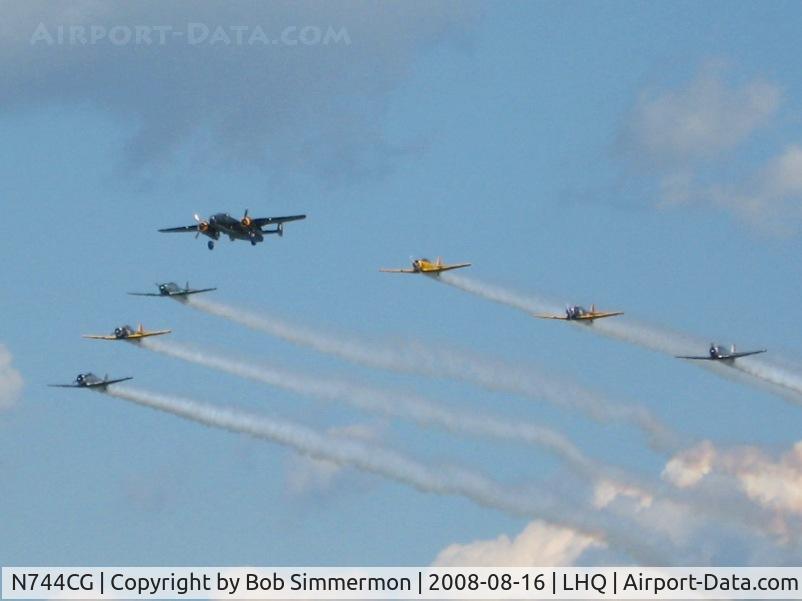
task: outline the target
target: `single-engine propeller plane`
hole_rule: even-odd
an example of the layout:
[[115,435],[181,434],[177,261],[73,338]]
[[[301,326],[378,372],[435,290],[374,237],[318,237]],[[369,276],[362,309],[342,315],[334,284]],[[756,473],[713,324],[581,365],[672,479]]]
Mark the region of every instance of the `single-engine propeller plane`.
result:
[[581,306],[575,305],[566,306],[565,315],[543,314],[533,314],[536,318],[570,321],[586,321],[592,323],[593,320],[622,315],[622,311],[597,311],[594,304],[589,310]]
[[82,373],[77,376],[72,384],[49,384],[48,386],[54,387],[75,388],[84,388],[105,390],[109,385],[133,379],[132,377],[126,377],[109,380],[107,375],[102,379],[90,372]]
[[[194,214],[195,225],[159,229],[158,231],[167,233],[186,232],[195,232],[197,238],[201,233],[211,239],[206,244],[211,251],[214,247],[214,242],[220,238],[221,234],[228,236],[231,241],[238,240],[247,240],[253,245],[263,241],[265,235],[276,234],[283,237],[283,225],[288,222],[305,219],[307,215],[297,215],[276,217],[256,218],[249,217],[247,208],[242,219],[237,219],[226,213],[219,213],[206,218],[201,218],[198,214]],[[262,229],[269,225],[275,225],[275,229]]]
[[171,333],[170,329],[162,330],[146,331],[140,323],[138,327],[135,331],[130,325],[126,325],[115,328],[111,335],[83,335],[82,338],[108,340],[126,340],[135,342],[147,337],[163,335]]
[[696,356],[675,356],[678,358],[693,360],[699,360],[722,361],[728,362],[733,361],[738,358],[759,354],[767,352],[767,349],[763,349],[741,352],[737,352],[734,343],[729,350],[715,343],[711,343],[708,351],[708,355]]
[[419,273],[433,275],[437,275],[442,272],[468,267],[472,264],[470,263],[450,264],[444,264],[439,256],[433,263],[430,259],[422,258],[412,259],[412,268],[381,268],[380,272],[397,273]]
[[180,300],[189,295],[212,291],[218,289],[216,288],[191,289],[188,281],[183,289],[179,285],[174,282],[167,282],[165,283],[157,283],[158,293],[151,293],[131,292],[127,293],[130,295],[154,297],[173,297]]

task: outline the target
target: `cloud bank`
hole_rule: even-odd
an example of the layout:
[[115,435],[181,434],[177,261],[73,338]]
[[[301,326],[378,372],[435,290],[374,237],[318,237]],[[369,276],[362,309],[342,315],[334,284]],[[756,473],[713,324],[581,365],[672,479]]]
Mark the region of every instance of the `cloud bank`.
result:
[[[691,82],[673,88],[641,91],[620,133],[621,146],[641,172],[644,168],[654,176],[658,202],[667,205],[699,205],[724,210],[764,234],[787,236],[799,232],[802,222],[802,142],[791,140],[767,153],[756,146],[755,141],[761,131],[766,130],[776,121],[784,99],[780,85],[760,77],[736,83],[728,80],[720,64],[711,63],[704,66]],[[744,162],[748,165],[733,176],[728,173]],[[755,167],[752,156],[762,156]]]
[[692,159],[709,159],[734,148],[748,138],[755,130],[764,125],[776,114],[782,95],[777,86],[762,79],[754,79],[741,85],[730,85],[723,78],[719,69],[709,67],[704,69],[687,85],[678,89],[658,91],[649,90],[641,92],[632,111],[624,136],[627,147],[641,157],[659,164],[683,164]]
[[564,566],[573,565],[586,550],[592,547],[605,546],[602,542],[589,536],[564,527],[552,525],[536,519],[527,525],[525,529],[513,539],[502,534],[497,539],[476,541],[464,544],[452,544],[441,551],[434,560],[433,566]]
[[247,162],[280,170],[304,170],[331,180],[383,171],[391,157],[409,150],[409,141],[399,144],[389,139],[382,124],[391,93],[403,82],[417,58],[434,46],[464,37],[475,17],[472,5],[454,2],[391,2],[387,3],[286,1],[221,3],[205,0],[191,3],[177,2],[100,3],[88,0],[58,4],[39,1],[4,1],[0,37],[0,113],[42,106],[89,106],[115,117],[134,132],[124,151],[128,165],[134,168],[153,167],[191,145],[202,158]]

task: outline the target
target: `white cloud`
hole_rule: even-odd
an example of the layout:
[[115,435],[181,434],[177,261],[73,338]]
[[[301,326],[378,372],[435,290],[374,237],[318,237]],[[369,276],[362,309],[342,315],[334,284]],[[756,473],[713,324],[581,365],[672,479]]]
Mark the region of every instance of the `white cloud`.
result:
[[[119,120],[134,132],[124,151],[128,164],[135,168],[157,166],[180,150],[192,150],[194,158],[255,164],[272,168],[274,172],[307,171],[332,180],[382,172],[396,155],[409,152],[418,140],[389,140],[383,125],[391,93],[403,82],[418,57],[432,47],[464,35],[475,17],[473,4],[456,2],[264,2],[249,0],[223,4],[211,0],[116,3],[77,1],[64,6],[35,0],[6,0],[0,26],[0,111],[26,110],[41,106],[91,106]],[[285,32],[291,32],[290,42],[297,42],[305,26],[327,33],[329,26],[336,34],[327,44],[278,43]],[[115,27],[135,38],[136,27],[150,27],[150,43],[110,43],[110,30]],[[191,24],[226,34],[222,42],[189,43]],[[77,27],[88,40],[92,26],[109,33],[97,43],[69,43],[70,27]],[[258,26],[269,43],[248,43]],[[41,26],[54,43],[32,39]],[[154,27],[171,27],[164,44]],[[236,28],[244,28],[243,41],[238,44]],[[58,44],[59,25],[67,43]]]
[[663,478],[680,488],[687,488],[696,484],[711,471],[715,457],[715,447],[708,441],[703,441],[702,443],[671,458],[667,463],[662,474]]
[[680,89],[657,92],[642,92],[636,103],[628,124],[625,139],[628,147],[641,159],[645,158],[658,164],[686,164],[690,159],[709,158],[736,147],[758,128],[766,124],[777,111],[781,100],[781,92],[777,86],[761,79],[755,79],[739,86],[727,84],[716,67],[707,67],[688,85]]
[[788,146],[779,154],[771,158],[757,174],[736,189],[731,186],[718,186],[712,190],[711,196],[714,203],[734,211],[740,218],[764,231],[781,235],[788,235],[796,232],[802,224],[802,146],[795,144]]
[[705,478],[715,474],[728,476],[745,496],[759,507],[769,510],[775,519],[774,530],[780,533],[786,531],[784,518],[802,516],[802,442],[798,442],[788,451],[775,458],[758,448],[745,446],[726,449],[716,448],[710,442],[706,441],[669,459],[663,474],[663,478],[679,487],[687,488],[699,485]]
[[747,142],[759,129],[770,124],[783,101],[780,86],[757,77],[740,84],[728,83],[719,65],[704,67],[689,84],[673,90],[649,91],[641,93],[625,125],[622,135],[623,144],[640,168],[647,166],[646,173],[654,177],[658,205],[696,204],[725,210],[755,229],[767,234],[785,236],[798,232],[802,226],[802,144],[790,144],[767,160],[761,168],[744,168],[745,176],[723,179],[721,173],[731,172],[736,150],[748,149]]
[[19,397],[23,387],[23,379],[19,371],[12,366],[13,358],[9,350],[2,344],[0,344],[0,410],[9,408],[15,404]]
[[605,508],[620,497],[627,497],[634,500],[637,504],[641,508],[650,506],[654,500],[652,495],[638,487],[607,480],[602,480],[597,482],[594,488],[593,506],[599,509]]
[[573,564],[584,552],[592,547],[604,546],[602,542],[570,529],[537,520],[530,523],[519,535],[512,540],[505,534],[491,540],[481,540],[465,544],[452,544],[441,551],[434,560],[433,565],[438,566],[565,566]]

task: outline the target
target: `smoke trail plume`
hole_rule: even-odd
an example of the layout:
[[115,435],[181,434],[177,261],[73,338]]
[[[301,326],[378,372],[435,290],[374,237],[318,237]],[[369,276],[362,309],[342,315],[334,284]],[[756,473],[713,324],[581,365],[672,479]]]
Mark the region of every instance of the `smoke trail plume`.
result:
[[530,422],[518,421],[513,422],[489,415],[473,413],[462,407],[457,411],[450,409],[420,395],[390,392],[341,379],[323,378],[261,363],[257,365],[240,360],[234,360],[202,350],[192,348],[172,342],[145,339],[141,346],[160,353],[244,378],[256,380],[300,394],[328,401],[341,401],[364,410],[413,420],[421,424],[438,426],[453,432],[523,442],[543,447],[566,461],[576,473],[585,477],[599,477],[608,470],[589,458],[566,437],[555,431]]
[[512,366],[505,362],[450,349],[435,348],[411,341],[388,344],[379,344],[343,335],[326,334],[285,322],[274,317],[266,317],[206,299],[190,299],[187,304],[205,312],[225,318],[255,330],[267,333],[289,342],[339,357],[345,360],[371,367],[434,377],[447,377],[471,383],[492,390],[514,393],[535,400],[547,400],[553,403],[578,409],[599,421],[622,421],[634,424],[647,434],[652,445],[661,450],[671,450],[679,447],[678,437],[642,407],[616,403],[573,383],[560,381],[541,373],[531,366]]
[[454,410],[418,395],[386,391],[339,379],[329,379],[295,372],[262,363],[255,364],[210,353],[207,349],[197,349],[169,341],[151,339],[141,341],[144,347],[163,354],[237,376],[262,382],[301,394],[328,401],[341,401],[364,410],[413,420],[420,424],[437,426],[456,433],[517,441],[540,446],[560,457],[576,475],[594,484],[597,491],[601,489],[621,491],[650,503],[654,500],[672,502],[689,510],[716,519],[732,519],[733,515],[726,515],[720,500],[687,495],[680,496],[660,485],[588,457],[568,439],[558,432],[523,421],[510,421],[494,416],[467,412],[464,407]]
[[598,524],[599,520],[579,511],[568,515],[566,499],[542,501],[546,495],[530,491],[513,491],[479,473],[456,467],[435,469],[396,452],[350,439],[331,438],[296,423],[253,415],[188,399],[165,395],[122,386],[112,386],[107,389],[107,394],[210,426],[267,440],[289,447],[307,456],[357,468],[403,483],[425,492],[464,497],[480,505],[520,516],[548,519],[556,524],[572,528],[597,540],[602,540],[643,561],[658,565],[666,559],[658,556],[637,537]]
[[[572,325],[580,327],[652,350],[674,355],[685,353],[699,347],[692,338],[627,319],[599,319],[593,322],[568,322]],[[538,313],[554,313],[561,314],[562,310],[555,301],[532,295],[525,295],[459,275],[445,273],[438,276],[437,280],[486,299],[512,307],[531,315]]]
[[[627,318],[599,319],[591,323],[569,322],[575,326],[654,351],[672,355],[703,354],[709,343],[699,338],[676,332]],[[700,365],[725,377],[733,378],[731,367],[768,385],[770,390],[802,405],[802,376],[799,371],[775,364],[768,360],[748,357],[726,364],[717,365],[710,362],[704,362]],[[520,310],[530,314],[542,312],[559,312],[556,303],[534,296],[521,294],[461,276],[445,273],[435,279],[476,295]],[[790,390],[791,395],[783,393]]]

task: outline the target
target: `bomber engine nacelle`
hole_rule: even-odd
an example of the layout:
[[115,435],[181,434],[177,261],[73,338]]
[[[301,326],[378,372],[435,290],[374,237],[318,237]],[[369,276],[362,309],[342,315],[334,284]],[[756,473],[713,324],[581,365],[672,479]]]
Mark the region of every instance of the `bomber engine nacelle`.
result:
[[252,223],[252,219],[248,216],[248,209],[246,209],[244,213],[244,215],[240,222],[244,227],[251,227]]
[[194,214],[193,216],[195,220],[198,224],[198,232],[203,233],[208,232],[210,228],[210,224],[208,220],[201,218],[198,214]]

